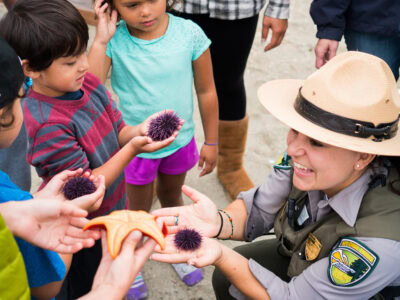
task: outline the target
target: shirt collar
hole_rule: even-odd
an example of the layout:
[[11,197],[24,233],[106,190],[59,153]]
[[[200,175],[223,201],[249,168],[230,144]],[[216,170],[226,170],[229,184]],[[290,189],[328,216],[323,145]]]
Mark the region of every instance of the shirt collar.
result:
[[387,169],[383,167],[378,168],[370,168],[354,182],[349,186],[330,198],[324,197],[322,201],[327,201],[327,203],[344,221],[349,226],[353,227],[356,221],[362,200],[369,187],[368,184],[371,180],[371,176],[378,174],[383,174],[387,175]]

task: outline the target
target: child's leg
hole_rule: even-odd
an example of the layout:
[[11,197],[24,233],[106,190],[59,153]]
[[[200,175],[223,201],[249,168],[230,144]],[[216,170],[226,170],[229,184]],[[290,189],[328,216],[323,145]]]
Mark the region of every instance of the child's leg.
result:
[[151,207],[152,203],[153,195],[153,189],[154,181],[157,175],[157,171],[160,164],[161,159],[147,159],[143,158],[135,157],[129,164],[125,169],[125,175],[127,186],[127,195],[129,203],[129,209],[134,210],[142,210],[149,211]]
[[154,182],[151,182],[151,183],[143,185],[139,185],[127,184],[127,195],[129,203],[129,209],[132,210],[141,210],[150,211],[152,205],[153,193],[153,186]]
[[162,207],[168,207],[179,206],[183,205],[182,194],[181,189],[184,182],[186,176],[186,172],[182,174],[176,175],[172,175],[166,174],[159,172],[158,176],[157,185],[157,195],[161,203]]
[[171,155],[162,159],[161,160],[158,170],[157,189],[157,195],[160,200],[162,207],[180,206],[183,205],[182,194],[181,189],[185,179],[186,173],[188,171],[195,166],[199,158],[199,154],[197,148],[194,137],[189,143]]

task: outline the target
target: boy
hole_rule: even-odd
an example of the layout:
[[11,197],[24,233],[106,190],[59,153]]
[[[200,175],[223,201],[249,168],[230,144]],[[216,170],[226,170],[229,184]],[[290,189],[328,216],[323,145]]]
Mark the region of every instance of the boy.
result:
[[[4,37],[15,50],[22,60],[25,75],[32,78],[33,84],[24,104],[24,117],[29,139],[28,160],[36,169],[43,182],[42,186],[46,184],[51,177],[63,170],[80,168],[91,171],[95,175],[104,174],[107,190],[99,210],[89,209],[89,218],[107,214],[114,210],[126,208],[125,180],[123,170],[135,155],[142,152],[152,152],[170,144],[176,136],[177,132],[170,138],[161,142],[153,142],[145,136],[151,117],[137,126],[126,126],[116,105],[105,88],[94,75],[87,73],[88,65],[85,51],[88,43],[88,27],[76,8],[66,0],[45,1],[41,0],[23,0],[17,2],[0,22],[0,35]],[[101,246],[97,242],[95,247],[81,251],[73,256],[71,267],[62,289],[63,299],[76,299],[90,290],[95,272],[101,259]]]

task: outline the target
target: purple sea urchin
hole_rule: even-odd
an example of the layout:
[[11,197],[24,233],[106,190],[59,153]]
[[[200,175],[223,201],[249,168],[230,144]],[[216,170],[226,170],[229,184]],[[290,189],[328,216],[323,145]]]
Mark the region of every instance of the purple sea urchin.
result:
[[67,182],[63,188],[63,192],[65,196],[68,200],[71,200],[80,197],[84,195],[90,194],[96,191],[96,187],[94,183],[89,179],[85,177],[74,177]]
[[161,141],[166,139],[172,135],[178,128],[180,122],[180,118],[173,112],[166,112],[159,115],[155,118],[151,120],[148,131],[148,135],[152,140],[157,141]]
[[185,228],[178,231],[175,235],[174,242],[176,247],[181,250],[192,251],[193,251],[199,248],[201,244],[202,240],[202,238],[199,232],[193,229],[189,229]]

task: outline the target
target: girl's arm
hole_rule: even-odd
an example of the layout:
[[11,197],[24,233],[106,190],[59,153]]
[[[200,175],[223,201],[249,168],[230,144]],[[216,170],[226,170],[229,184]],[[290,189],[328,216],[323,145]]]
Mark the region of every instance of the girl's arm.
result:
[[103,2],[102,0],[96,0],[94,7],[95,12],[98,19],[96,34],[88,55],[89,72],[97,76],[101,81],[104,85],[111,65],[111,60],[106,54],[107,45],[109,41],[115,33],[116,29],[117,16],[117,12],[114,10],[110,13],[108,9],[108,4]]
[[105,84],[107,77],[107,75],[110,69],[111,63],[111,59],[105,54],[107,46],[102,44],[99,42],[94,41],[89,51],[88,57],[89,71],[91,73],[98,77],[103,84]]
[[202,176],[211,172],[214,168],[216,164],[218,136],[218,121],[219,117],[218,108],[218,100],[213,77],[211,57],[209,48],[198,59],[193,62],[194,83],[199,103],[200,114],[201,116],[205,139],[204,144],[200,152],[199,168],[203,168],[205,162],[205,166],[200,175]]

